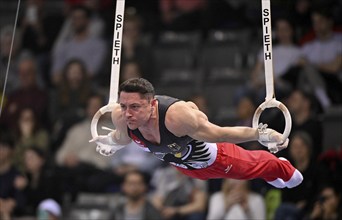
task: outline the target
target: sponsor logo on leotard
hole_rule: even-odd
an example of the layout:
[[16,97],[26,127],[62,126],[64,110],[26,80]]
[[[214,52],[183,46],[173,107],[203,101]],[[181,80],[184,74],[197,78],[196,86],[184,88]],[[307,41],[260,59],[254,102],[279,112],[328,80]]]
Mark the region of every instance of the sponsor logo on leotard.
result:
[[231,164],[229,165],[228,165],[226,169],[225,168],[224,172],[227,173],[231,170],[232,166],[232,164]]

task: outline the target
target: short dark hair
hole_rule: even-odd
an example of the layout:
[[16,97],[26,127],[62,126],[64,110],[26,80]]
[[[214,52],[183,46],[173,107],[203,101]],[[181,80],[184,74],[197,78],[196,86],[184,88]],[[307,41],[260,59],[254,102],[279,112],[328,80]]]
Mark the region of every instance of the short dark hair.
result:
[[120,98],[120,94],[121,92],[134,93],[138,93],[143,96],[147,99],[152,98],[155,96],[155,91],[153,85],[147,80],[143,78],[134,78],[124,81],[119,87],[118,95]]

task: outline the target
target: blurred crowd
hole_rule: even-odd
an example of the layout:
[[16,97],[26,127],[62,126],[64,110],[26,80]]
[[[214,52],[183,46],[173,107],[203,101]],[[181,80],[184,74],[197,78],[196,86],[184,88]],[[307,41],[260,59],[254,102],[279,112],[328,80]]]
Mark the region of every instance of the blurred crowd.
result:
[[[117,196],[114,205],[106,210],[107,218],[120,220],[129,219],[201,220],[232,219],[341,219],[342,166],[342,142],[326,146],[325,133],[340,138],[342,125],[340,115],[335,122],[340,123],[335,130],[325,130],[324,117],[332,109],[342,109],[342,2],[337,0],[272,0],[274,80],[277,98],[287,106],[292,116],[292,128],[288,148],[276,154],[287,158],[304,176],[304,183],[293,189],[276,189],[261,180],[243,180],[219,179],[204,181],[189,178],[131,144],[110,157],[104,157],[95,152],[95,144],[91,143],[90,122],[97,110],[108,102],[110,81],[115,1],[107,0],[24,0],[20,8],[18,22],[12,49],[11,44],[16,5],[1,0],[1,10],[13,11],[13,20],[7,18],[8,23],[0,22],[0,99],[4,103],[0,118],[0,219],[24,218],[29,219],[71,219],[72,210],[83,193],[88,193]],[[122,44],[120,81],[135,77],[143,77],[153,82],[158,92],[192,101],[215,123],[228,126],[251,126],[255,109],[265,98],[264,57],[262,49],[261,1],[240,0],[126,0],[126,5]],[[236,53],[223,56],[214,53],[207,59],[201,59],[201,46],[210,45],[216,40],[223,49],[223,41],[231,36],[237,36],[231,47],[235,47],[245,39]],[[285,123],[281,111],[269,111],[262,118],[273,128],[282,132]],[[247,150],[267,150],[257,142],[240,144]],[[110,115],[104,115],[99,122],[98,128],[112,126]],[[218,64],[220,60],[228,66],[205,66],[210,57]],[[230,111],[218,111],[219,107],[228,103],[231,99]],[[225,84],[220,75],[229,76],[230,85]],[[186,48],[195,49],[190,58],[183,55],[188,52]],[[103,219],[94,214],[84,217],[88,219]],[[209,87],[211,80],[216,77],[220,82]],[[219,89],[222,83],[224,88],[216,94],[210,88]],[[105,130],[99,129],[99,134],[107,134]],[[171,85],[170,93],[163,89]],[[11,62],[6,76],[8,62],[11,57]],[[236,83],[235,78],[244,79]],[[236,54],[244,55],[238,59]],[[191,75],[186,75],[191,68]]]

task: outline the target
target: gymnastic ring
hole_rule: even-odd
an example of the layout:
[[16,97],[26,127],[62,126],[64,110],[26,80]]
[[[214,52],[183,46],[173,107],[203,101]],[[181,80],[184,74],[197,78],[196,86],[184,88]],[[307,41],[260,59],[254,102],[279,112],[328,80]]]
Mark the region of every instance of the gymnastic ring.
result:
[[91,124],[91,132],[92,138],[98,137],[97,126],[99,120],[101,116],[108,112],[112,112],[112,111],[114,107],[115,103],[111,104],[107,104],[107,105],[100,108],[95,114],[92,119]]
[[256,110],[254,114],[252,124],[253,128],[258,128],[259,123],[259,119],[262,112],[267,108],[273,108],[275,107],[282,111],[283,114],[285,118],[285,128],[283,133],[282,136],[283,141],[285,141],[289,136],[291,131],[292,125],[292,121],[290,113],[284,104],[274,98],[267,100],[261,104],[260,105]]

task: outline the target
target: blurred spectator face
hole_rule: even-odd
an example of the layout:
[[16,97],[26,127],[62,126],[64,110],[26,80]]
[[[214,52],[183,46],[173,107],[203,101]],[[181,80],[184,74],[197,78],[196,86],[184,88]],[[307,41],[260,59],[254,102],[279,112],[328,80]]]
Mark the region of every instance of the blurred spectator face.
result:
[[146,191],[146,186],[143,178],[140,174],[136,173],[129,173],[125,178],[123,185],[123,190],[128,199],[135,201],[138,200],[144,196]]
[[11,33],[7,32],[9,33],[4,33],[1,37],[0,42],[1,42],[0,46],[1,44],[1,51],[0,49],[1,55],[6,57],[9,56],[11,44]]
[[310,146],[307,145],[301,137],[297,136],[296,136],[292,138],[291,143],[289,148],[291,157],[292,158],[296,161],[300,161],[307,160],[310,156]]
[[[6,26],[2,28],[0,32],[0,52],[1,56],[6,57],[8,57],[10,52],[11,46],[12,37],[13,31],[13,27],[11,26]],[[17,29],[15,36],[16,35],[13,43],[12,54],[12,56],[15,55],[18,49],[20,40],[20,31],[19,33]]]
[[30,149],[29,149],[27,150],[26,150],[24,155],[25,167],[28,172],[33,173],[38,171],[41,170],[42,167],[44,163],[45,162],[43,158],[41,158],[34,150]]
[[328,187],[324,189],[323,190],[320,197],[323,210],[325,211],[322,211],[326,214],[330,214],[335,213],[338,211],[338,207],[340,198],[339,197],[332,188]]
[[312,17],[313,27],[315,32],[318,37],[324,36],[332,31],[333,24],[332,20],[317,13],[313,13]]
[[21,61],[19,65],[18,72],[19,70],[19,79],[22,87],[25,88],[29,88],[36,85],[36,72],[37,70],[36,65],[34,61],[30,59],[26,59],[22,61]]
[[302,111],[309,106],[310,102],[310,101],[305,98],[303,94],[299,91],[294,91],[290,96],[289,98],[288,105],[289,110],[295,114]]
[[296,6],[295,8],[297,12],[297,13],[301,14],[305,14],[310,8],[310,4],[311,5],[309,0],[297,0],[296,2]]
[[11,156],[12,152],[12,150],[11,146],[6,145],[8,144],[2,143],[0,141],[0,164],[3,164],[4,162],[8,162],[8,160]]
[[77,88],[81,86],[83,79],[83,75],[84,75],[82,67],[80,63],[74,62],[69,65],[67,70],[66,73],[66,79],[68,83],[71,88]]
[[33,109],[24,109],[21,113],[21,114],[19,118],[19,120],[22,122],[26,122],[24,123],[29,122],[34,122],[34,114],[32,110]]
[[133,62],[128,62],[130,63],[126,63],[123,68],[122,79],[122,81],[125,81],[132,78],[137,78],[141,77],[139,65],[137,63]]
[[124,24],[123,31],[124,39],[127,38],[134,40],[137,40],[140,34],[140,22],[138,18],[132,18],[130,19],[125,21]]
[[243,98],[242,98],[238,104],[237,113],[238,117],[241,119],[247,119],[253,116],[254,115],[255,107],[253,103],[250,98],[245,97]]
[[278,39],[280,43],[287,43],[292,42],[293,32],[291,25],[285,20],[278,20],[276,23],[276,33],[277,39]]
[[94,116],[97,111],[103,106],[103,103],[100,97],[98,96],[94,96],[92,97],[88,100],[87,111],[88,118],[89,116],[90,118]]
[[29,108],[27,108],[22,110],[19,116],[19,127],[21,131],[21,134],[25,136],[28,135],[32,134],[33,131],[35,126],[35,116],[33,110]]
[[71,17],[71,21],[73,28],[74,29],[76,33],[80,33],[84,32],[87,28],[88,27],[89,19],[87,17],[86,12],[80,9],[78,9],[73,11]]

